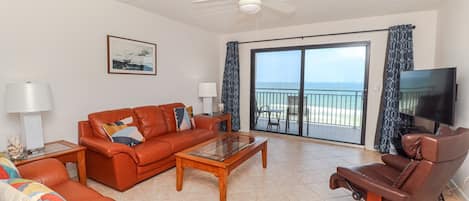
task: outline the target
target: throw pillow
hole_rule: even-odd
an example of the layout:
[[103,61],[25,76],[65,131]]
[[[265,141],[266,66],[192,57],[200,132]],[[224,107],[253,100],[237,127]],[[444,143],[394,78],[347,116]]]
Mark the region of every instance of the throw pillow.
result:
[[179,108],[174,108],[174,113],[176,124],[176,129],[178,132],[181,131],[188,130],[192,129],[192,125],[191,118],[187,109],[188,108],[182,107],[177,107]]
[[16,178],[20,177],[20,175],[15,165],[8,159],[4,157],[0,157],[0,179],[5,179]]
[[3,183],[2,186],[9,186],[14,188],[2,188],[0,195],[1,200],[12,201],[19,201],[17,200],[24,201],[65,201],[65,199],[57,193],[53,191],[44,185],[34,181],[18,178],[13,178],[15,179],[1,180],[0,182]]
[[193,111],[193,107],[192,106],[188,106],[187,108],[186,106],[186,109],[189,115],[191,122],[192,128],[196,128],[194,117]]
[[104,123],[103,128],[108,136],[112,142],[124,144],[130,146],[135,146],[145,141],[145,140],[143,136],[139,131],[137,127],[133,126],[129,126],[133,121],[132,117],[129,117],[122,120],[110,123],[105,124]]

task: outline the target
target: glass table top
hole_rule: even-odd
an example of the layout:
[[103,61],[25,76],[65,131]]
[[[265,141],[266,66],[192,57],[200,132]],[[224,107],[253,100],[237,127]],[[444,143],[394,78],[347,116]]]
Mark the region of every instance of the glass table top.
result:
[[255,139],[254,137],[245,135],[227,135],[220,138],[206,145],[194,150],[188,153],[191,155],[207,158],[213,160],[219,161],[223,161],[229,158],[254,143]]
[[70,147],[60,143],[52,143],[44,146],[44,150],[41,151],[36,153],[32,153],[31,155],[28,155],[26,159],[29,159],[46,155],[58,152],[65,151],[71,149]]

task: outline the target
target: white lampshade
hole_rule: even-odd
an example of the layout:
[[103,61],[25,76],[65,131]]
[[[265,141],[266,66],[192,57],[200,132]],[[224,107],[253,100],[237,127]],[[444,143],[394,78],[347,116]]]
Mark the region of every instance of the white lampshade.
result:
[[216,83],[214,82],[204,82],[199,84],[199,97],[216,97],[217,95],[217,90]]
[[52,100],[51,91],[49,85],[44,83],[28,82],[23,83],[9,84],[6,87],[6,100],[5,105],[7,113],[24,113],[35,112],[48,111],[52,109]]

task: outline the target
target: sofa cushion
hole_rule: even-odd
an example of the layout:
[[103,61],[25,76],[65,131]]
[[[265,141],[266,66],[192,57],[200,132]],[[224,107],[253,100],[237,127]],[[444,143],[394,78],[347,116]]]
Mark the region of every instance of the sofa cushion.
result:
[[151,140],[149,140],[144,143],[141,144],[134,147],[135,152],[137,156],[139,163],[141,166],[156,162],[160,160],[168,157],[172,155],[173,153],[171,144],[170,144],[166,142],[156,140],[159,138],[154,138]]
[[134,108],[134,111],[137,117],[138,117],[138,121],[140,126],[140,130],[146,139],[151,139],[151,138],[165,134],[168,132],[168,128],[166,122],[165,116],[162,109],[156,106],[144,106],[146,107],[142,107]]
[[16,167],[8,158],[1,156],[0,157],[0,179],[6,179],[15,178],[19,178],[20,176],[19,172]]
[[176,107],[178,108],[174,108],[174,113],[176,124],[176,129],[178,132],[192,129],[192,124],[191,120],[192,118],[188,111],[185,107]]
[[[12,178],[14,179],[2,180],[0,181],[16,189],[18,191],[9,192],[17,194],[17,195],[13,197],[21,197],[21,200],[26,201],[28,196],[30,201],[66,201],[62,196],[50,189],[44,185],[35,181],[19,178]],[[0,197],[0,201],[1,200],[9,201],[4,198]],[[20,196],[20,194],[26,195],[24,196]]]
[[109,123],[115,122],[132,116],[133,122],[127,125],[130,126],[137,126],[138,128],[138,123],[136,115],[135,115],[131,109],[121,109],[117,110],[113,110],[94,113],[88,115],[88,118],[95,135],[99,137],[108,141],[110,141],[109,138],[103,128],[103,125]]
[[111,141],[115,143],[119,143],[127,145],[132,147],[137,145],[145,141],[145,139],[140,132],[136,126],[129,126],[128,124],[132,123],[133,122],[133,118],[132,117],[128,117],[128,118],[118,121],[110,123],[105,124],[104,123],[103,128]]
[[197,136],[193,135],[193,133],[191,132],[185,131],[183,132],[177,132],[164,135],[159,137],[154,140],[156,140],[170,144],[173,152],[174,153],[181,151],[192,146],[196,144],[198,144]]
[[185,107],[185,105],[181,103],[174,103],[170,104],[160,105],[159,108],[161,108],[164,113],[165,119],[166,119],[166,123],[168,130],[168,132],[173,133],[171,132],[176,132],[176,123],[174,113],[174,108],[181,107]]

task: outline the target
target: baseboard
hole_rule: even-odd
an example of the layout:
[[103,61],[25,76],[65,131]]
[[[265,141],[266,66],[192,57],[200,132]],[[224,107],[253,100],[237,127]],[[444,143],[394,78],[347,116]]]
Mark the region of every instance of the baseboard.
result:
[[468,197],[464,192],[454,181],[455,180],[450,180],[451,187],[456,190],[455,193],[457,193],[458,197],[462,198],[463,199],[465,200],[463,201],[469,201],[469,198]]

